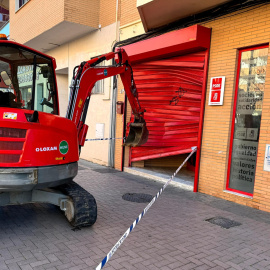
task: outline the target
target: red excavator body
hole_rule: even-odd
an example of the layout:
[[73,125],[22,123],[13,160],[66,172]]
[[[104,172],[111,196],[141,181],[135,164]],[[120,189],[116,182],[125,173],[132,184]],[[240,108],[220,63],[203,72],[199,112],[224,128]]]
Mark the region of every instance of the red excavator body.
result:
[[[78,147],[77,130],[73,122],[65,118],[56,115],[40,112],[38,115],[38,122],[32,123],[27,120],[27,115],[32,115],[33,111],[11,108],[0,108],[0,116],[2,116],[0,120],[0,167],[25,167],[48,166],[77,162],[79,158],[78,151]],[[61,152],[60,146],[62,141],[67,143],[67,152]]]
[[78,132],[74,123],[67,119],[59,116],[58,95],[55,74],[56,63],[54,58],[19,44],[4,39],[0,41],[0,191],[11,192],[27,191],[32,189],[57,186],[71,181],[76,176],[78,167],[77,162],[79,158],[78,147]]
[[[120,75],[134,115],[134,123],[129,124],[129,135],[126,141],[126,146],[136,146],[147,142],[148,133],[143,116],[144,110],[140,105],[131,67],[128,62],[128,57],[123,49],[119,49],[116,53],[112,52],[81,63],[74,69],[66,118],[59,117],[58,93],[55,73],[56,65],[55,59],[47,55],[17,43],[9,41],[4,37],[0,35],[0,205],[19,204],[34,202],[47,202],[60,206],[70,223],[74,226],[89,226],[94,224],[97,217],[97,209],[96,202],[93,196],[73,181],[77,174],[80,149],[84,144],[88,128],[85,121],[93,87],[97,81],[111,76]],[[109,59],[115,59],[115,65],[101,67],[96,65]]]

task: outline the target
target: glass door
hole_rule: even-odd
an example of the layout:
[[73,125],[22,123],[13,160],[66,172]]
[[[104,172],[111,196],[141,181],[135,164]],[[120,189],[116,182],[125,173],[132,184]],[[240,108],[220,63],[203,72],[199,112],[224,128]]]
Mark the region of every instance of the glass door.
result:
[[268,45],[253,48],[245,49],[239,51],[238,72],[236,84],[234,107],[230,148],[228,176],[226,189],[229,190],[244,194],[251,196],[253,195],[255,177],[255,173],[258,148],[262,110],[262,106],[264,95],[266,73],[268,50]]

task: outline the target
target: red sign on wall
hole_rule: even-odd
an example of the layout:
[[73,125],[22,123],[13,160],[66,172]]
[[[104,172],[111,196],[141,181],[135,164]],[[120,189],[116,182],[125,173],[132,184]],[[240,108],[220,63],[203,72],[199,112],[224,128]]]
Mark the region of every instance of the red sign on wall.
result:
[[213,78],[212,82],[212,86],[211,84],[212,87],[212,90],[221,90],[222,82],[222,77],[218,78]]
[[210,86],[210,90],[209,101],[208,105],[223,105],[223,101],[225,82],[225,76],[220,76],[222,77],[212,77],[211,79]]
[[215,103],[220,102],[221,98],[221,91],[212,91],[211,94],[210,102],[213,103]]

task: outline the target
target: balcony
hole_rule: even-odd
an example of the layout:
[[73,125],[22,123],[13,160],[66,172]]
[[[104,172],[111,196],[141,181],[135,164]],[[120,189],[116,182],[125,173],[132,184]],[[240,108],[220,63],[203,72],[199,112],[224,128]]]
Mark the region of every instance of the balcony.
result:
[[137,0],[137,6],[145,31],[147,31],[162,26],[175,21],[207,10],[224,3],[228,2],[230,0],[209,0],[205,1],[199,0],[188,0],[190,1],[184,0]]
[[45,0],[25,1],[23,5],[18,5],[18,0],[10,1],[10,37],[18,42],[43,52],[53,49],[61,45],[93,31],[98,29],[99,4],[99,0],[93,0],[89,1],[81,0],[65,0],[61,1],[57,0],[43,1]]
[[9,20],[9,1],[7,0],[0,0],[0,30]]
[[9,14],[1,13],[0,11],[0,30],[9,20]]

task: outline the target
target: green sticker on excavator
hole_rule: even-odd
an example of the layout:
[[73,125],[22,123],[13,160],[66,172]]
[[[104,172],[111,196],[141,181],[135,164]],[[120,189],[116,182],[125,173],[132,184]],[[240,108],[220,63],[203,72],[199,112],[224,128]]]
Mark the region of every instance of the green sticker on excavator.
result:
[[104,69],[104,74],[106,77],[108,73],[107,69]]
[[62,155],[63,153],[63,155],[67,153],[69,149],[68,143],[65,141],[61,141],[59,146],[59,150]]

